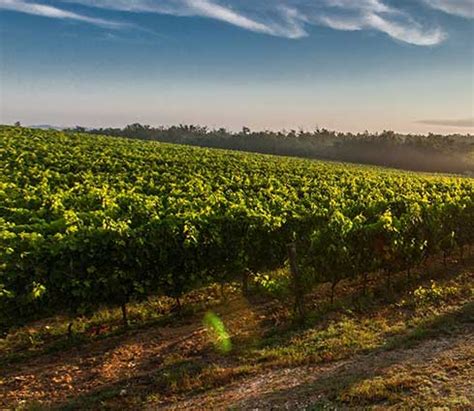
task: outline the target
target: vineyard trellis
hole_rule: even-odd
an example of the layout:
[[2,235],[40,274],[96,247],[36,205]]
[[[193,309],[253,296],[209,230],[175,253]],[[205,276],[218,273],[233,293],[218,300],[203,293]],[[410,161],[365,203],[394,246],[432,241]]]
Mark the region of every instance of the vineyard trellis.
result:
[[212,282],[225,282],[247,277],[248,273],[280,268],[287,263],[287,244],[296,244],[305,284],[330,282],[333,290],[342,279],[356,277],[365,278],[369,271],[385,270],[388,280],[393,272],[410,269],[431,255],[461,250],[474,240],[474,183],[472,179],[453,176],[418,174],[358,166],[188,147],[115,138],[1,126],[0,132],[0,306],[4,323],[37,310],[69,310],[71,314],[86,313],[104,304],[124,306],[131,300],[139,300],[158,293],[178,298],[187,291]]

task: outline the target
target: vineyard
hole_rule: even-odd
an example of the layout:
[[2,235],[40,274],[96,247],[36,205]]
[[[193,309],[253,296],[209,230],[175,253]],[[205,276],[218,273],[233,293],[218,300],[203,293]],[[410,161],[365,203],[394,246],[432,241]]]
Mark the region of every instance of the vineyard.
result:
[[460,177],[409,173],[366,167],[216,150],[82,134],[35,130],[2,126],[0,132],[0,322],[4,328],[22,318],[43,312],[67,312],[72,316],[91,313],[100,306],[122,306],[125,314],[127,302],[143,300],[152,295],[164,295],[179,299],[185,292],[213,283],[244,282],[252,274],[285,267],[288,262],[287,244],[294,245],[302,283],[306,289],[328,281],[334,289],[341,280],[358,278],[363,283],[368,273],[382,271],[389,284],[392,273],[410,270],[432,255],[460,254],[474,240],[474,180]]

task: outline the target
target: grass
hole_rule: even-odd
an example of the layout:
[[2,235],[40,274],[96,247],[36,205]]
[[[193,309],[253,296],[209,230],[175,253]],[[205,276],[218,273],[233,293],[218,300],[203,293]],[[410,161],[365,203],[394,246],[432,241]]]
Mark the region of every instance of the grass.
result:
[[[383,352],[378,356],[370,355],[363,359],[368,363],[357,362],[352,366],[314,384],[311,389],[324,391],[326,399],[335,407],[388,407],[430,409],[438,407],[445,409],[468,409],[472,400],[472,360],[474,353],[472,335],[461,334],[459,338],[449,342],[452,346],[439,342],[431,347],[420,346],[413,350],[406,350],[395,353]],[[467,341],[462,341],[464,335]]]
[[[58,316],[36,321],[25,326],[12,329],[4,338],[0,338],[0,366],[6,366],[39,355],[50,354],[100,340],[122,335],[146,328],[164,326],[192,318],[197,313],[222,303],[221,286],[213,285],[187,294],[182,301],[183,306],[180,312],[174,311],[175,305],[174,300],[166,297],[155,297],[139,303],[130,303],[128,307],[129,326],[126,330],[123,326],[120,308],[106,308],[99,310],[89,317],[78,317],[73,319],[72,335],[68,337],[68,326],[72,319],[66,316]],[[229,296],[237,289],[232,285],[227,285],[224,290]]]
[[367,405],[387,402],[393,404],[400,400],[402,395],[406,395],[421,384],[420,378],[415,376],[399,375],[388,377],[382,377],[378,376],[371,379],[361,381],[343,390],[340,396],[340,400],[348,404]]
[[[372,277],[370,296],[363,295],[357,283],[341,283],[335,303],[330,304],[327,285],[320,286],[306,299],[311,311],[306,322],[298,325],[291,323],[286,295],[281,301],[257,295],[247,300],[233,285],[226,288],[226,299],[222,299],[219,285],[185,296],[186,313],[172,313],[173,301],[161,298],[129,306],[131,328],[120,328],[120,309],[103,310],[90,317],[75,322],[73,339],[66,339],[68,318],[57,317],[16,329],[0,342],[0,393],[5,392],[4,406],[27,409],[136,409],[145,406],[164,407],[202,396],[202,401],[185,407],[210,407],[223,405],[222,401],[235,385],[258,380],[281,370],[310,370],[296,388],[290,390],[276,383],[270,393],[261,393],[253,400],[279,404],[285,398],[312,398],[309,404],[315,407],[370,407],[402,405],[408,407],[466,407],[472,399],[463,384],[469,380],[473,351],[461,341],[470,341],[474,316],[472,258],[465,266],[453,265],[449,270],[435,263],[428,273],[424,269],[408,283],[402,274],[395,278],[393,290],[389,295],[383,292],[385,282],[376,275]],[[215,336],[203,329],[203,318],[210,309],[214,312],[213,317],[231,338],[233,350],[225,352],[215,347]],[[50,382],[52,370],[73,380],[72,388]],[[20,388],[14,379],[34,375],[35,380]],[[238,400],[229,395],[228,404],[239,408]],[[445,339],[453,342],[435,353]],[[410,361],[419,364],[414,368],[410,366]]]

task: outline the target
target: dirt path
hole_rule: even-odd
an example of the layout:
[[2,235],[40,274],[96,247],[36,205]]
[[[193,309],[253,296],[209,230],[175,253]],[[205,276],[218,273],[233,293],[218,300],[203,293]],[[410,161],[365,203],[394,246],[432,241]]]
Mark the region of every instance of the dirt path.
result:
[[[394,377],[398,378],[406,392],[400,392],[400,398],[408,407],[410,403],[410,393],[415,390],[429,400],[443,399],[447,394],[454,398],[464,398],[474,405],[474,390],[472,384],[474,380],[474,334],[472,328],[467,334],[455,337],[428,341],[412,349],[395,350],[356,356],[350,359],[323,366],[305,366],[273,370],[235,383],[222,390],[204,394],[166,406],[157,408],[167,410],[212,409],[265,410],[284,409],[289,410],[302,409],[313,405],[329,403],[337,391],[346,389],[347,393],[346,397],[350,401],[350,388],[360,382],[382,378],[389,380]],[[380,397],[380,405],[383,405],[384,399]],[[412,387],[408,386],[407,382],[411,383]],[[448,381],[450,388],[446,389]]]
[[[22,404],[34,402],[52,405],[65,403],[70,399],[88,395],[106,388],[128,386],[138,383],[153,384],[154,380],[149,378],[161,368],[165,368],[170,358],[180,357],[187,359],[199,358],[201,362],[225,365],[227,359],[221,356],[213,350],[202,321],[202,315],[189,319],[182,324],[163,327],[148,328],[126,334],[92,342],[82,346],[51,354],[42,354],[0,369],[0,409],[14,407]],[[230,304],[221,309],[226,318],[226,323],[233,332],[234,337],[244,339],[255,333],[255,326],[258,322],[258,315],[239,300],[234,299]]]
[[[454,275],[459,292],[450,309],[444,303],[442,311],[435,311],[434,322],[428,329],[431,333],[422,337],[410,346],[408,337],[395,349],[384,348],[378,339],[372,348],[362,349],[350,347],[351,338],[358,339],[360,334],[351,334],[350,328],[340,336],[348,339],[340,349],[339,361],[326,362],[322,357],[308,365],[288,367],[282,364],[301,364],[301,362],[280,362],[277,368],[271,360],[260,364],[252,349],[264,341],[266,347],[271,347],[271,337],[267,331],[275,331],[275,309],[272,302],[251,303],[240,296],[213,308],[225,323],[235,345],[231,355],[222,355],[214,350],[210,338],[202,324],[204,312],[197,312],[165,326],[150,326],[129,331],[121,335],[111,336],[61,351],[39,353],[33,357],[22,359],[0,369],[0,409],[54,409],[61,408],[85,410],[108,409],[132,410],[141,409],[185,410],[218,409],[301,409],[312,405],[347,406],[396,406],[411,408],[447,407],[451,409],[469,409],[474,403],[474,321],[471,311],[462,309],[472,305],[472,265]],[[384,320],[377,331],[385,342],[393,341],[393,335],[386,336],[383,324],[403,322],[406,317],[403,309],[381,304],[366,316],[372,324],[377,315]],[[305,356],[309,346],[297,344],[307,330],[279,337],[278,347],[294,344]],[[456,331],[439,332],[435,321],[454,322]],[[415,325],[398,335],[403,338],[420,331]],[[330,312],[328,316],[335,320],[338,314]],[[452,313],[463,313],[462,321]],[[363,321],[364,314],[359,314],[358,320]]]
[[51,403],[63,400],[68,397],[81,395],[107,384],[112,384],[122,379],[129,378],[138,373],[143,373],[152,368],[159,367],[163,360],[163,356],[171,350],[185,349],[186,342],[189,338],[194,337],[194,344],[199,344],[199,334],[201,330],[192,325],[178,328],[168,328],[152,329],[140,332],[133,335],[113,337],[104,341],[94,342],[81,347],[49,355],[39,356],[22,363],[0,371],[0,378],[2,382],[0,386],[0,405],[7,407],[27,401],[37,401]]
[[[413,390],[428,400],[432,398],[464,398],[474,404],[474,398],[471,383],[474,379],[474,331],[471,323],[462,334],[426,341],[411,349],[383,350],[353,356],[349,359],[326,364],[262,370],[259,374],[246,376],[216,389],[211,389],[190,398],[185,393],[153,402],[148,402],[147,409],[179,410],[200,409],[299,409],[316,404],[323,404],[345,395],[350,404],[351,388],[362,382],[380,378],[389,379],[395,377],[401,380],[398,402],[410,406],[409,397]],[[141,385],[154,389],[152,375],[162,367],[167,356],[182,353],[187,357],[209,355],[207,362],[224,365],[226,360],[219,356],[211,356],[204,328],[198,324],[144,330],[129,336],[115,337],[65,352],[39,357],[0,371],[0,408],[10,409],[23,404],[35,402],[53,405],[67,404],[69,399],[85,396],[116,384],[119,389],[129,386],[132,391]],[[241,312],[233,317],[236,322],[243,317]],[[387,399],[381,398],[376,400],[382,404]],[[130,410],[134,405],[126,405]]]

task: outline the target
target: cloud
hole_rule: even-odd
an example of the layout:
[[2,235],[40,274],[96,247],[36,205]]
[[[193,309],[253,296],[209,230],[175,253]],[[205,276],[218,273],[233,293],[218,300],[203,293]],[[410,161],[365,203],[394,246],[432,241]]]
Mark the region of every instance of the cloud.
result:
[[118,0],[64,0],[94,7],[126,11],[170,14],[180,16],[196,16],[210,18],[228,23],[251,31],[289,38],[300,38],[308,35],[307,28],[312,25],[324,26],[338,30],[373,30],[385,33],[389,36],[400,41],[421,46],[434,45],[441,43],[446,37],[445,33],[439,28],[425,28],[403,12],[386,4],[381,0],[277,0],[272,2],[261,0],[228,0],[225,6],[221,0],[136,0],[132,1]]
[[474,18],[474,0],[423,0],[427,5],[435,9],[442,11],[446,13],[455,15],[467,18]]
[[[370,30],[380,32],[399,41],[420,46],[431,46],[439,44],[447,38],[447,34],[438,26],[422,24],[411,14],[388,0],[222,0],[51,0],[57,7],[28,2],[24,0],[0,0],[0,8],[8,8],[24,12],[58,18],[70,18],[96,24],[106,25],[115,23],[78,14],[62,9],[68,4],[74,3],[89,7],[137,13],[153,13],[180,16],[209,18],[227,23],[249,31],[287,38],[294,39],[308,36],[310,26],[324,26],[332,29],[350,31]],[[472,0],[418,0],[435,9],[463,16],[472,16]]]
[[100,26],[108,28],[119,28],[124,26],[123,23],[87,16],[68,11],[51,6],[42,4],[31,3],[20,0],[0,0],[0,9],[7,10],[58,19],[68,19],[75,20]]
[[474,126],[474,117],[470,117],[472,118],[461,119],[435,120],[422,120],[417,122],[421,124],[440,126],[458,127],[462,127],[473,128]]
[[[63,0],[62,3],[76,3],[91,7],[140,13],[153,13],[192,17],[202,17],[217,20],[251,31],[281,37],[295,39],[308,35],[304,29],[302,19],[304,19],[295,8],[286,5],[292,1],[282,2],[278,6],[274,4],[261,6],[260,0],[255,0],[255,4],[249,3],[252,7],[247,7],[247,14],[238,7],[232,8],[221,4],[214,0],[137,0],[133,1],[123,0]],[[239,0],[232,2],[239,6],[243,6],[246,0]],[[267,13],[267,19],[260,16],[260,12]]]
[[188,0],[187,2],[190,7],[195,10],[196,14],[206,17],[217,19],[251,31],[273,34],[273,33],[270,27],[264,24],[251,19],[232,10],[223,6],[211,2],[207,0]]
[[385,19],[375,14],[367,15],[367,23],[369,27],[379,30],[398,40],[409,43],[421,46],[430,46],[439,44],[446,39],[447,35],[439,28],[427,30],[422,30],[416,25],[409,26]]
[[[395,39],[404,42],[420,46],[430,46],[439,44],[447,38],[446,33],[439,28],[425,28],[413,20],[411,16],[400,10],[388,6],[378,0],[363,0],[356,2],[349,0],[327,0],[328,6],[345,10],[344,14],[325,12],[319,19],[320,23],[337,30],[361,30],[366,29],[379,31],[386,34]],[[351,11],[350,15],[346,12]]]
[[325,2],[328,6],[332,7],[336,7],[344,9],[363,10],[370,12],[378,13],[393,12],[396,10],[390,7],[385,4],[380,0],[360,0],[356,1],[350,0],[326,0]]

